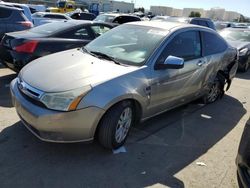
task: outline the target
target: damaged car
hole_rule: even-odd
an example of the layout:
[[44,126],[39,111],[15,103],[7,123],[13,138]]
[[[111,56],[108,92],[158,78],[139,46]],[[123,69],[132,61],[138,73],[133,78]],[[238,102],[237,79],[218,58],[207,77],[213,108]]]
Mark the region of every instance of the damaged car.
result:
[[227,44],[225,40],[213,30],[204,27],[188,24],[164,22],[160,24],[156,22],[144,21],[142,22],[133,22],[121,25],[105,33],[82,48],[69,50],[49,55],[35,60],[23,68],[16,79],[12,80],[10,88],[13,104],[24,125],[39,139],[50,142],[72,142],[91,141],[96,137],[104,148],[114,149],[118,148],[124,144],[132,126],[151,117],[192,101],[201,97],[207,103],[213,103],[224,94],[225,83],[229,87],[237,69],[237,50]]

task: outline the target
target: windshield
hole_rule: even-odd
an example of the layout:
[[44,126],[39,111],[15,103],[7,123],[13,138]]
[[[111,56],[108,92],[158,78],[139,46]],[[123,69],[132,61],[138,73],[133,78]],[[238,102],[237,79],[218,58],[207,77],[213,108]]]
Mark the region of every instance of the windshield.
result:
[[236,31],[230,30],[225,30],[220,32],[221,36],[227,40],[237,41],[250,42],[250,30],[234,30]]
[[115,17],[116,16],[110,15],[101,15],[97,16],[94,20],[95,21],[110,22],[110,23],[113,22],[113,21]]
[[85,49],[90,52],[98,52],[109,56],[123,64],[134,65],[139,66],[144,64],[147,59],[152,53],[154,50],[164,38],[168,33],[168,31],[157,28],[148,27],[135,25],[130,25],[126,24],[117,27],[107,32],[96,39],[87,45]]

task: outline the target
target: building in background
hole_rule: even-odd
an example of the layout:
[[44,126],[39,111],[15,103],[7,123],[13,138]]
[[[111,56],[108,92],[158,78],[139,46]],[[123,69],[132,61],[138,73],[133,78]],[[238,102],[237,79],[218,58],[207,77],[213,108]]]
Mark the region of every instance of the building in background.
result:
[[121,1],[117,1],[103,0],[104,1],[100,1],[99,5],[100,3],[99,10],[102,12],[113,12],[115,11],[123,13],[133,13],[134,11],[134,3],[130,3]]
[[172,7],[158,6],[150,6],[150,13],[151,11],[153,15],[161,15],[172,16],[173,12],[173,8]]
[[225,11],[224,18],[224,20],[230,21],[234,21],[239,19],[240,18],[240,14],[236,12],[232,11]]
[[176,9],[174,8],[171,16],[175,16],[182,17],[183,13],[183,10],[181,9]]
[[217,8],[218,7],[214,8],[210,8],[212,9],[206,11],[206,17],[210,18],[214,20],[224,20],[224,17],[226,10],[222,8]]

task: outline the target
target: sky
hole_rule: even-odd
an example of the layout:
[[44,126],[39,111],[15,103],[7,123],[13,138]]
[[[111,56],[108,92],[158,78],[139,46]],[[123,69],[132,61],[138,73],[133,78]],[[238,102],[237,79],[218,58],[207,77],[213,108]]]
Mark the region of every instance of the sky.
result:
[[150,9],[150,5],[155,6],[166,6],[176,8],[202,8],[206,10],[215,7],[225,8],[228,11],[235,11],[246,16],[250,17],[250,0],[122,0],[128,2],[133,2],[135,3],[135,7],[143,7],[147,9]]

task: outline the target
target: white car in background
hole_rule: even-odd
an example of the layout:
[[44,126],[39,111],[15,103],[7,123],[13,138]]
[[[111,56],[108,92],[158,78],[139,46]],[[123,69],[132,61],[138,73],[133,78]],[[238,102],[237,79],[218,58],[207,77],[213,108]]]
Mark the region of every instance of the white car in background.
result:
[[58,13],[42,12],[38,12],[33,14],[32,13],[32,17],[34,26],[37,26],[56,21],[69,20],[73,19],[68,16],[64,14]]

